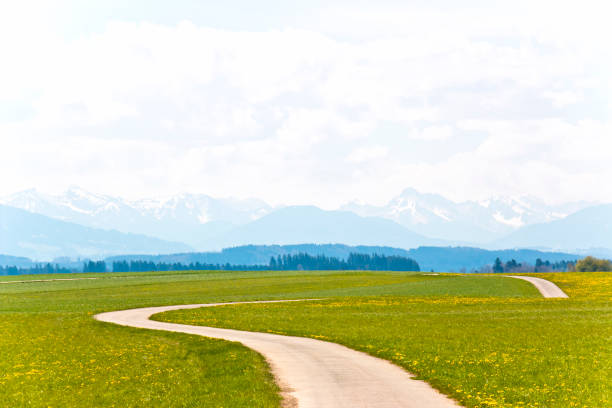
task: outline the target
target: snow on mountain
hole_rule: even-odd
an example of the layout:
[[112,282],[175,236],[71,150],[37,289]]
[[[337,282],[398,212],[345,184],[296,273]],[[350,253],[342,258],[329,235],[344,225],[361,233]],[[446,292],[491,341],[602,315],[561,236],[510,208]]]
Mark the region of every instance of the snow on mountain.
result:
[[42,193],[34,189],[26,190],[0,199],[0,203],[25,210],[59,219],[78,222],[83,219],[91,218],[108,213],[117,213],[126,205],[122,200],[107,196],[90,193],[77,187],[72,187],[63,194],[55,196]]
[[490,242],[527,225],[557,220],[588,206],[585,202],[573,203],[557,206],[549,206],[542,202],[530,197],[511,198],[507,197],[495,197],[482,201],[469,201],[457,203],[436,194],[425,194],[409,188],[383,206],[374,206],[352,203],[344,205],[341,209],[353,212],[362,216],[375,216],[390,219],[416,232],[430,237],[451,240],[458,240],[481,244]]
[[[228,245],[235,245],[239,243],[253,243],[238,237],[240,231],[249,231],[248,225],[279,210],[260,200],[217,199],[203,194],[182,194],[163,199],[144,199],[132,201],[110,196],[92,193],[77,187],[72,187],[62,194],[49,195],[33,190],[28,190],[0,199],[0,203],[50,217],[91,227],[142,234],[166,240],[185,243],[199,250],[217,248],[222,241]],[[376,206],[355,202],[344,205],[339,210],[352,212],[363,217],[377,217],[393,221],[410,231],[429,238],[465,244],[486,245],[527,226],[559,220],[590,205],[583,202],[554,206],[550,206],[531,197],[494,197],[484,201],[469,201],[457,203],[436,194],[424,194],[412,189],[407,189],[384,206]]]
[[92,193],[77,187],[72,187],[62,194],[50,195],[33,190],[28,190],[0,199],[0,203],[57,219],[68,221],[95,228],[114,229],[123,232],[137,233],[174,241],[185,242],[197,248],[214,236],[227,231],[237,225],[241,225],[257,219],[269,213],[273,208],[262,201],[254,199],[241,200],[233,199],[217,199],[201,194],[182,194],[164,199],[145,199],[130,201],[115,197]]
[[173,253],[194,250],[186,244],[153,238],[148,236],[130,233],[123,233],[115,230],[91,228],[74,223],[63,221],[10,206],[0,205],[0,253],[30,258],[39,261],[49,261],[54,258],[62,256],[67,257],[95,257],[126,253]]

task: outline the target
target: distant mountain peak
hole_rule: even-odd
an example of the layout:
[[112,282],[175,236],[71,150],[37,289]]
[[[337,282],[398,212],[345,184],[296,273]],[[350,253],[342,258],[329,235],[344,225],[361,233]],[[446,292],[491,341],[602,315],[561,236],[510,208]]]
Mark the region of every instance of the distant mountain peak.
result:
[[[353,223],[371,222],[367,228],[374,228],[384,241],[382,231],[393,231],[397,235],[414,233],[421,238],[411,240],[397,240],[397,242],[426,242],[429,238],[439,241],[468,244],[487,245],[511,233],[531,225],[559,220],[590,205],[582,202],[551,206],[531,196],[510,197],[498,196],[478,201],[455,202],[438,194],[422,193],[413,188],[407,188],[383,205],[373,205],[358,201],[352,201],[334,211],[327,211],[312,205],[273,207],[259,199],[215,198],[208,195],[185,192],[166,197],[131,200],[94,193],[77,186],[70,186],[64,193],[52,195],[43,193],[34,188],[22,191],[0,199],[0,203],[57,219],[77,223],[88,227],[109,229],[152,236],[160,239],[185,242],[198,249],[217,248],[222,237],[227,237],[226,245],[250,243],[231,231],[251,231],[247,226],[257,227],[259,220],[279,220],[276,228],[282,229],[298,220],[303,220],[302,228],[310,233],[313,238],[322,239],[314,230],[329,225],[334,228],[329,232],[330,239],[344,239],[338,230],[352,230],[354,235],[351,239],[361,237],[360,231],[351,229]],[[364,242],[377,243],[363,235]],[[232,236],[239,241],[231,242]],[[292,236],[297,241],[304,241]]]
[[377,216],[392,220],[423,235],[437,238],[484,244],[488,243],[524,226],[563,218],[572,213],[589,205],[584,202],[572,203],[556,206],[547,205],[540,200],[530,196],[511,197],[507,196],[494,196],[484,200],[465,201],[457,203],[438,194],[422,193],[413,188],[406,188],[397,196],[393,198],[385,205],[380,206],[364,205],[354,202],[341,207],[361,215]]
[[116,230],[86,227],[72,222],[67,222],[6,205],[0,205],[0,230],[4,232],[0,236],[0,253],[22,256],[42,261],[48,261],[59,256],[99,256],[107,254],[118,254],[127,252],[150,253],[159,253],[191,250],[189,246],[179,242],[172,242],[151,237],[146,235],[121,233]]
[[213,236],[234,226],[254,221],[271,212],[273,208],[262,201],[254,199],[217,199],[205,194],[184,193],[162,198],[150,198],[131,200],[94,193],[77,186],[71,186],[61,194],[44,194],[35,189],[25,190],[0,199],[0,203],[57,219],[76,223],[93,228],[112,228],[122,232],[138,233],[172,241],[186,241],[197,248]]

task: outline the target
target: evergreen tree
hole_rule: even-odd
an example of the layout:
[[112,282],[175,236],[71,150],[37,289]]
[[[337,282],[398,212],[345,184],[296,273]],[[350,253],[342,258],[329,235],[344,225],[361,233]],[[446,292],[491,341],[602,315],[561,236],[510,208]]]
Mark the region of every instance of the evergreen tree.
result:
[[504,268],[501,260],[498,256],[495,261],[492,269],[494,273],[502,273],[504,272]]

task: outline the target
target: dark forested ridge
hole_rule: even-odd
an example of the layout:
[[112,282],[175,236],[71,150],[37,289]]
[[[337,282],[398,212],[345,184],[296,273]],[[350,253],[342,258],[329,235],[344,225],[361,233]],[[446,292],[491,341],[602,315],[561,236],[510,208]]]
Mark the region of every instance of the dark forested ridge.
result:
[[409,257],[409,251],[403,249],[383,246],[351,246],[340,244],[299,244],[297,245],[248,245],[226,248],[217,252],[194,252],[163,255],[126,255],[107,257],[105,262],[110,263],[117,261],[130,261],[135,260],[159,263],[182,263],[187,264],[191,263],[212,264],[257,265],[267,265],[271,257],[287,255],[295,255],[303,253],[315,256],[320,255],[342,259],[346,259],[351,253],[368,254],[390,255]]
[[[337,265],[337,269],[363,269],[363,265],[371,265],[371,269],[380,269],[380,257],[386,257],[386,262],[390,262],[388,268],[412,269],[405,265],[399,267],[397,259],[401,258],[410,259],[416,262],[422,270],[446,272],[485,272],[493,266],[497,257],[517,272],[521,270],[530,271],[565,270],[571,264],[584,257],[573,254],[522,249],[494,251],[469,247],[421,247],[409,250],[380,246],[350,246],[339,244],[302,244],[298,245],[250,245],[228,248],[218,252],[182,253],[167,255],[133,255],[115,256],[104,259],[104,263],[63,260],[51,263],[51,268],[55,270],[78,272],[83,271],[97,272],[107,270],[127,271],[203,269],[216,270],[255,270],[288,268],[300,265],[305,269],[312,269],[309,265],[318,264],[320,269],[332,269],[331,264]],[[37,265],[27,258],[5,257],[0,256],[1,265],[0,274],[50,273],[46,265]],[[355,254],[370,256],[377,261],[373,263],[355,263]],[[295,261],[297,255],[310,257],[307,262]],[[271,265],[271,258],[275,259],[276,265]]]
[[405,257],[413,259],[419,264],[422,270],[431,270],[447,272],[471,271],[477,270],[486,265],[492,265],[496,258],[534,265],[538,259],[551,262],[574,261],[583,257],[574,254],[523,249],[509,250],[488,250],[470,247],[422,247],[408,250],[397,248],[381,246],[351,246],[339,244],[301,244],[299,245],[250,245],[227,248],[219,252],[207,252],[164,255],[132,255],[118,256],[106,258],[107,264],[117,261],[130,261],[134,260],[168,264],[177,263],[223,264],[242,265],[268,265],[270,258],[287,255],[295,255],[303,253],[315,256],[321,255],[346,260],[351,253]]
[[270,269],[291,270],[375,270],[402,271],[421,271],[417,262],[410,258],[392,255],[390,256],[374,254],[375,255],[350,253],[346,260],[320,255],[314,256],[303,253],[295,255],[285,255],[271,258],[269,264]]
[[56,264],[46,263],[48,264],[38,264],[25,267],[13,266],[0,266],[0,276],[5,275],[12,275],[35,274],[46,274],[65,273],[69,273],[78,272],[78,271],[60,266]]
[[212,264],[202,264],[198,262],[189,264],[175,263],[157,263],[150,261],[114,261],[111,268],[115,272],[130,272],[160,270],[378,270],[401,271],[420,271],[418,263],[412,259],[406,257],[396,256],[361,254],[352,253],[345,259],[320,255],[311,255],[303,253],[292,255],[279,255],[270,259],[267,265]]

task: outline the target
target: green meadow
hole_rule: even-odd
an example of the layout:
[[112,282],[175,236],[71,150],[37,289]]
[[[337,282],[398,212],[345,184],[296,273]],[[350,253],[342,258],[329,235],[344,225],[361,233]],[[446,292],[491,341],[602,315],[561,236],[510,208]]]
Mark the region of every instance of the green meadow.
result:
[[[494,283],[487,277],[430,276],[424,281],[392,285],[382,292],[377,288],[369,288],[376,296],[346,296],[305,303],[235,305],[212,308],[168,312],[154,317],[159,320],[310,337],[339,343],[394,362],[469,407],[499,406],[504,407],[597,407],[612,406],[612,274],[565,274],[539,275],[556,282],[570,295],[571,299],[542,299],[528,286],[519,288],[509,279]],[[453,293],[451,288],[482,285],[480,295],[466,289],[462,294]],[[439,293],[421,293],[420,287],[436,288]]]
[[[314,337],[336,342],[391,360],[468,406],[609,406],[611,401],[612,321],[612,274],[552,274],[545,277],[557,282],[572,299],[544,300],[528,282],[500,277],[378,272],[202,272],[99,274],[2,277],[0,283],[0,406],[66,407],[89,406],[279,407],[280,401],[277,388],[262,357],[236,343],[180,334],[127,328],[95,321],[91,315],[105,311],[161,305],[251,300],[317,298],[323,300],[286,304],[240,305],[166,313],[155,317],[162,320]],[[2,283],[12,281],[83,277],[96,279],[44,282]]]

